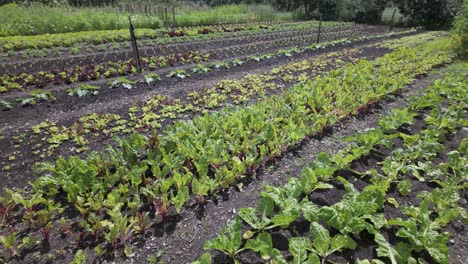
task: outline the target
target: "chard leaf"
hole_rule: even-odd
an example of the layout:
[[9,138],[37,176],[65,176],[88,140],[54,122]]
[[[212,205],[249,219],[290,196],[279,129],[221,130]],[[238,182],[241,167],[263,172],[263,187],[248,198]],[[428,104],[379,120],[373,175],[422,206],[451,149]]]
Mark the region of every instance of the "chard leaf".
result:
[[306,199],[305,199],[301,202],[300,207],[301,205],[302,214],[306,220],[312,223],[313,222],[315,222],[319,220],[319,214],[320,210],[319,206],[316,205]]
[[321,256],[325,256],[328,255],[328,251],[330,244],[330,239],[329,232],[319,224],[315,222],[313,222],[310,227],[311,232],[313,237],[313,244],[314,248]]
[[210,254],[208,253],[204,253],[198,260],[191,263],[192,264],[210,264],[212,263],[212,259]]
[[248,207],[250,208],[241,208],[239,211],[238,216],[251,227],[257,230],[261,228],[261,225],[259,225],[259,220],[256,214],[256,210],[254,208]]
[[305,262],[305,261],[308,257],[308,251],[312,251],[312,244],[308,238],[306,237],[294,237],[289,240],[289,250],[293,256],[293,264],[301,264]]
[[321,262],[320,263],[320,258],[314,253],[310,253],[306,262],[303,263],[308,264],[320,264]]
[[411,192],[412,185],[411,181],[407,180],[402,180],[404,181],[400,181],[397,186],[398,190],[399,191],[401,195],[406,196]]
[[331,239],[331,243],[330,248],[331,252],[340,251],[343,249],[350,249],[354,250],[357,246],[356,242],[348,236],[346,235],[337,235]]
[[189,198],[189,191],[188,186],[184,186],[181,190],[178,191],[176,196],[172,197],[171,200],[174,204],[176,208],[177,213],[180,213],[181,209],[185,203],[186,203]]
[[270,216],[273,214],[274,206],[274,201],[269,197],[261,197],[261,199],[259,203],[259,213],[263,216]]
[[262,232],[257,236],[256,240],[247,240],[245,247],[245,248],[250,249],[259,253],[260,253],[262,259],[267,260],[274,258],[279,258],[280,255],[282,257],[280,253],[277,249],[273,248],[272,238],[271,238],[270,234],[266,233],[267,232]]
[[242,228],[241,219],[237,216],[236,219],[229,224],[227,226],[223,231],[222,230],[216,239],[209,240],[204,243],[204,250],[210,250],[215,249],[225,253],[232,258],[237,254],[246,248],[241,248],[242,244]]
[[389,244],[381,233],[377,232],[374,235],[374,240],[377,244],[378,246],[376,250],[377,254],[377,256],[381,257],[385,257],[389,258],[392,264],[398,264],[397,261],[398,252]]
[[378,259],[372,259],[371,261],[367,260],[368,259],[362,260],[358,259],[356,263],[357,264],[384,264],[386,263]]
[[300,214],[294,213],[290,214],[281,214],[277,215],[272,218],[271,217],[271,222],[275,225],[279,226],[282,228],[287,228],[290,224],[292,222],[298,218]]
[[390,197],[386,199],[388,203],[392,204],[395,208],[398,208],[399,207],[399,203],[398,202],[395,198]]

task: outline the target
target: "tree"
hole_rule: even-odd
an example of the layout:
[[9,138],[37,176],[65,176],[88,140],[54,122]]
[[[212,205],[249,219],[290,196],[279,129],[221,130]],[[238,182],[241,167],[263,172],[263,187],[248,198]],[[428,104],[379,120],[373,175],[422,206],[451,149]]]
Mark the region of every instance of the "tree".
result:
[[451,27],[454,18],[461,9],[463,0],[395,0],[400,10],[400,12],[408,17],[410,25],[415,26],[421,26],[427,29],[446,29]]
[[468,56],[468,2],[465,2],[463,8],[463,12],[456,17],[452,31],[453,41],[456,50],[458,54],[462,57],[467,58]]

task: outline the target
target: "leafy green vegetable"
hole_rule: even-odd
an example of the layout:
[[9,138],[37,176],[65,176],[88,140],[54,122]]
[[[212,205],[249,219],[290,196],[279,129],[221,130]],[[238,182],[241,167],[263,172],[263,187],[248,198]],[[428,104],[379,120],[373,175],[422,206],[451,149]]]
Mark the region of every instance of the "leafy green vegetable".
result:
[[218,237],[214,239],[205,242],[203,248],[206,250],[210,250],[215,249],[220,251],[224,253],[234,260],[237,263],[235,256],[246,249],[245,247],[242,247],[242,230],[241,221],[239,217],[235,217],[237,218],[229,224],[227,226],[223,231],[219,232]]
[[355,249],[357,245],[355,241],[351,239],[348,235],[337,235],[331,238],[328,231],[324,227],[317,223],[313,222],[310,227],[313,239],[312,243],[313,247],[311,250],[316,254],[322,258],[322,262],[323,264],[328,256],[336,251],[340,251],[343,249]]

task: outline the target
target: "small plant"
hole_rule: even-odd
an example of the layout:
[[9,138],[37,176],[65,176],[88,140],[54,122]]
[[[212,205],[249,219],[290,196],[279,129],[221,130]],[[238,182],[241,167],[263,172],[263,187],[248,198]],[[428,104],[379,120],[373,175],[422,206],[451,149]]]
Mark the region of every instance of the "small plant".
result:
[[18,250],[16,245],[17,239],[16,237],[17,233],[15,232],[13,232],[5,236],[0,236],[0,243],[4,246],[7,251],[12,257],[17,255],[18,254]]
[[240,66],[244,64],[245,62],[239,59],[236,59],[234,60],[230,63],[234,66]]
[[70,264],[85,264],[87,261],[87,256],[81,249],[76,252],[72,261]]
[[127,89],[132,89],[133,87],[133,86],[138,82],[129,80],[124,77],[120,77],[113,81],[109,81],[108,84],[109,88],[112,88],[123,87]]
[[228,69],[230,68],[228,63],[226,62],[217,62],[210,64],[210,67],[216,69],[222,69],[220,68]]
[[85,96],[89,94],[93,95],[97,95],[99,92],[100,87],[86,84],[82,84],[77,87],[68,89],[67,91],[68,95],[72,96],[77,95],[75,96],[81,97]]
[[183,79],[187,77],[191,77],[190,74],[189,74],[184,70],[180,69],[180,70],[171,71],[168,75],[165,76],[168,77],[175,77]]
[[55,101],[56,99],[52,94],[51,92],[40,90],[42,89],[38,89],[30,92],[30,97],[24,98],[19,98],[15,100],[20,103],[23,106],[31,105],[35,105],[38,102],[43,101],[47,101],[47,102],[51,101]]
[[77,46],[75,46],[70,49],[70,54],[75,55],[81,54],[80,53],[80,48]]
[[196,67],[192,68],[192,72],[195,73],[207,73],[212,70],[211,69],[202,64],[198,64]]
[[[242,246],[242,227],[241,222],[239,217],[236,217],[236,219],[227,225],[226,229],[221,232],[220,233],[217,238],[204,242],[204,250],[210,250],[214,249],[220,251],[224,253],[232,259],[235,260],[236,255],[247,249]],[[237,261],[234,262],[237,263]]]
[[158,81],[162,80],[161,79],[159,75],[153,73],[149,73],[145,75],[143,81],[140,81],[148,84]]
[[0,99],[0,110],[8,110],[12,108],[11,104],[8,102],[2,99]]

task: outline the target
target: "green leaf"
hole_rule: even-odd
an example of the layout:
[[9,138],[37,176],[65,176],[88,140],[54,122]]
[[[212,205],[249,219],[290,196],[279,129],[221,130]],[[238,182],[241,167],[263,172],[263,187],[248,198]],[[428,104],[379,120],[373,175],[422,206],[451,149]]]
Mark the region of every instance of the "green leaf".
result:
[[321,262],[319,256],[318,256],[314,253],[310,253],[306,262],[303,263],[308,264],[320,264]]
[[250,249],[254,251],[259,253],[262,259],[266,260],[270,260],[270,264],[287,264],[287,262],[284,258],[281,253],[278,249],[273,248],[272,237],[266,232],[262,232],[257,236],[256,240],[247,240],[245,247],[246,249]]
[[208,253],[204,253],[198,260],[191,263],[192,264],[210,264],[212,263],[212,259],[210,254]]
[[411,181],[407,180],[403,180],[398,183],[397,187],[401,195],[406,196],[411,192],[412,185]]
[[346,235],[337,235],[331,239],[331,244],[330,246],[331,252],[340,251],[343,249],[349,249],[354,250],[357,246],[356,242],[348,236]]
[[269,260],[272,256],[273,250],[274,250],[271,237],[270,234],[266,233],[267,232],[262,232],[257,236],[256,240],[247,240],[245,247],[246,249],[250,249],[257,252],[261,255],[262,259]]
[[320,210],[319,206],[316,205],[304,198],[300,205],[301,206],[302,214],[306,220],[312,223],[313,222],[317,222],[319,219],[319,214]]
[[385,199],[387,200],[387,202],[391,204],[396,208],[400,207],[399,206],[399,204],[395,198],[389,197]]
[[308,238],[306,237],[294,237],[289,240],[289,250],[293,256],[293,264],[302,264],[308,257],[308,251],[312,251],[312,244]]
[[377,232],[374,235],[374,240],[377,244],[378,246],[376,250],[377,254],[377,256],[381,257],[385,257],[389,258],[392,264],[398,264],[397,261],[398,252],[389,244],[381,233]]
[[248,207],[250,208],[241,208],[238,213],[238,216],[251,227],[256,230],[258,230],[262,228],[262,225],[258,223],[261,221],[258,218],[256,214],[256,210],[254,208]]
[[80,248],[75,254],[73,260],[69,263],[72,264],[86,264],[87,260],[87,256]]
[[275,216],[271,218],[271,222],[275,225],[279,226],[282,228],[287,228],[290,224],[292,222],[298,218],[300,214],[296,214],[292,213],[294,214],[283,214],[275,215]]
[[273,214],[274,206],[274,201],[269,197],[261,197],[259,204],[259,210],[258,208],[259,213],[263,216],[270,216]]
[[177,213],[180,213],[181,209],[186,202],[188,201],[189,197],[189,191],[188,186],[184,186],[181,190],[178,191],[176,196],[172,197],[171,200],[174,204],[176,208]]
[[132,247],[130,246],[125,246],[124,251],[124,253],[126,257],[130,257],[133,253]]
[[204,242],[204,250],[210,250],[215,249],[225,253],[232,258],[237,254],[246,248],[241,248],[242,244],[242,225],[240,217],[236,217],[236,219],[227,225],[227,227],[221,232],[219,234],[217,238]]
[[328,231],[319,224],[315,222],[312,222],[310,226],[310,230],[312,234],[313,238],[313,246],[314,248],[320,256],[325,257],[329,254],[328,253],[330,246],[330,236]]

